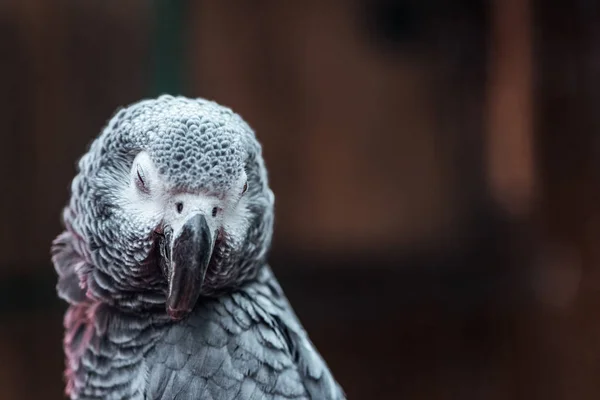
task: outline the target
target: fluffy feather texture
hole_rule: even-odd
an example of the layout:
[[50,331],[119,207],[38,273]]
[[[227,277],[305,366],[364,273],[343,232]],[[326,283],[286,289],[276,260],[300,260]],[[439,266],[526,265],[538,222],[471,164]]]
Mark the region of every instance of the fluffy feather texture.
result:
[[[65,316],[66,393],[73,399],[344,399],[344,394],[304,331],[266,262],[272,234],[274,197],[269,187],[260,147],[250,127],[231,110],[208,100],[162,96],[156,99],[141,101],[117,112],[80,161],[78,173],[72,184],[70,201],[63,214],[65,229],[55,240],[52,247],[52,258],[58,277],[57,292],[70,306]],[[184,198],[199,204],[219,204],[213,210],[225,210],[211,222],[219,232],[199,301],[189,316],[181,322],[173,322],[165,312],[167,281],[160,267],[156,241],[162,223],[170,218],[171,201]],[[151,172],[136,171],[136,159]],[[153,180],[152,185],[140,187],[140,180]],[[248,191],[240,194],[240,184]]]

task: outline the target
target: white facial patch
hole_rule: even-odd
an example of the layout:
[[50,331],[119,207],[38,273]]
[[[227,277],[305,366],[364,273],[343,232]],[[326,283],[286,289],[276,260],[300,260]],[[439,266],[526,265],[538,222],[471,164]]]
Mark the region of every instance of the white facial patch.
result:
[[169,190],[169,186],[160,175],[149,156],[146,152],[140,152],[134,160],[129,176],[129,183],[122,192],[120,197],[122,207],[139,221],[145,224],[169,226],[177,233],[190,217],[198,213],[204,215],[211,232],[213,243],[216,238],[217,233],[222,227],[231,240],[237,242],[242,240],[249,226],[249,211],[247,207],[247,201],[243,193],[244,187],[247,183],[245,172],[240,178],[231,191],[225,195],[223,199],[206,194],[178,193],[174,194]]
[[163,203],[166,189],[160,177],[149,156],[146,152],[140,152],[134,160],[128,178],[128,184],[124,186],[118,198],[120,204],[123,209],[136,220],[144,223],[157,224],[162,218],[164,211]]

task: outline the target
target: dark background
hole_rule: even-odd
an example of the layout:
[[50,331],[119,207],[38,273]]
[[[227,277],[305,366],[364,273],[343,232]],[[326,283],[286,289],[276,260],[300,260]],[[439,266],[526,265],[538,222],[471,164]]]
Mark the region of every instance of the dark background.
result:
[[49,260],[50,241],[61,231],[59,218],[78,159],[118,106],[163,93],[208,97],[235,109],[254,127],[261,141],[276,198],[277,218],[272,265],[299,316],[351,399],[596,399],[600,391],[600,3],[592,0],[377,0],[266,0],[256,1],[209,0],[0,0],[0,399],[62,399],[62,314],[66,306],[54,295],[55,275]]

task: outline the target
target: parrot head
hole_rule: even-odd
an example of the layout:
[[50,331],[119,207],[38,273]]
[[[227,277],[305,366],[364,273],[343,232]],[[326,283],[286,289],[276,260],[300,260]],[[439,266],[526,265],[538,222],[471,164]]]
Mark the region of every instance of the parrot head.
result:
[[239,285],[255,276],[266,257],[272,237],[274,196],[269,187],[260,145],[250,127],[234,112],[211,101],[164,95],[156,99],[143,100],[118,111],[79,162],[78,173],[72,183],[70,201],[63,214],[66,231],[54,241],[53,261],[59,274],[59,293],[69,300],[72,282],[60,282],[73,278],[86,297],[97,298],[125,308],[162,306],[173,320],[181,319],[189,313],[201,296],[210,296]]

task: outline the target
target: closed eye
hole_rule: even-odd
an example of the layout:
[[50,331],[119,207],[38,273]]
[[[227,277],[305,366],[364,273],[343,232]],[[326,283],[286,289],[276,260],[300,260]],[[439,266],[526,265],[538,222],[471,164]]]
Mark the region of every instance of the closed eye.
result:
[[145,175],[142,169],[138,166],[136,170],[137,177],[136,181],[136,185],[139,190],[145,193],[149,193],[149,189],[147,184]]

